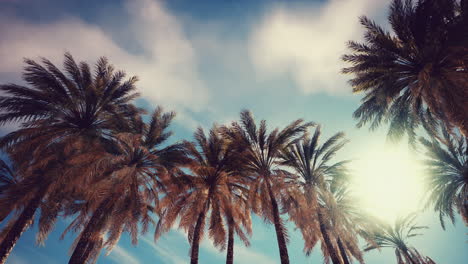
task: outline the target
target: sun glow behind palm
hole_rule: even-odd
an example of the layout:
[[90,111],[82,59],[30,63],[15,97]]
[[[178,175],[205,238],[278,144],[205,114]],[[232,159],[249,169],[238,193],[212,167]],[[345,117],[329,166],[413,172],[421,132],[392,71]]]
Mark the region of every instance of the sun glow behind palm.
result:
[[391,223],[398,217],[418,210],[421,206],[420,202],[422,197],[423,181],[422,182],[423,169],[420,161],[416,160],[416,154],[413,152],[404,144],[395,145],[388,144],[383,147],[371,147],[367,149],[360,159],[353,162],[352,168],[355,175],[353,185],[356,194],[366,212],[387,222]]

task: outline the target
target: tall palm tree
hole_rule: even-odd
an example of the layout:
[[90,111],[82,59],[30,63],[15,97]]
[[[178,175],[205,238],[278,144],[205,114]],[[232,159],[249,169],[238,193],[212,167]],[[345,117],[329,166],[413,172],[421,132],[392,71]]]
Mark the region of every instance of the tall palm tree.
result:
[[[250,246],[250,243],[248,239],[245,234],[252,235],[252,225],[250,211],[250,207],[248,203],[248,188],[244,185],[235,186],[238,190],[231,189],[231,191],[234,195],[233,194],[232,201],[233,205],[230,210],[225,212],[225,217],[226,223],[228,230],[226,260],[226,264],[234,264],[234,244],[235,234],[236,232],[246,246]],[[239,175],[243,175],[240,172]]]
[[[349,187],[350,185],[347,173],[345,169],[342,173],[331,179],[328,191],[321,191],[322,207],[330,219],[330,234],[334,236],[342,259],[344,264],[348,264],[354,258],[361,263],[364,263],[363,254],[359,247],[359,243],[358,238],[362,232],[374,227],[372,217],[364,213],[356,202],[356,200]],[[362,238],[368,239],[366,236]]]
[[277,128],[269,133],[267,131],[266,121],[262,120],[257,128],[252,112],[245,110],[240,113],[240,122],[233,122],[231,126],[223,128],[223,134],[228,138],[234,142],[242,154],[244,164],[243,169],[245,173],[254,179],[250,186],[249,198],[252,209],[255,213],[262,216],[267,221],[274,224],[279,248],[279,252],[282,264],[289,264],[289,259],[287,247],[287,231],[280,215],[281,203],[280,198],[282,192],[288,190],[288,186],[291,181],[289,173],[279,168],[281,150],[291,145],[302,136],[313,123],[305,123],[300,119],[293,122],[281,130]]
[[[341,263],[340,257],[337,251],[336,243],[330,235],[329,224],[329,218],[319,204],[320,193],[328,192],[330,182],[336,177],[340,177],[347,172],[345,167],[346,161],[341,161],[334,163],[329,162],[336,154],[347,142],[344,137],[344,133],[340,132],[327,139],[322,145],[319,141],[321,134],[321,127],[318,125],[312,137],[306,137],[300,141],[283,150],[281,154],[282,164],[294,169],[299,176],[298,182],[299,192],[306,204],[299,204],[298,212],[291,216],[301,230],[305,241],[305,251],[307,255],[310,254],[316,242],[320,239],[325,246],[324,256],[329,256],[334,264]],[[317,236],[321,233],[320,237]]]
[[455,132],[451,132],[450,129],[438,122],[438,135],[430,140],[421,137],[420,142],[425,147],[426,157],[425,163],[427,176],[426,180],[428,192],[427,193],[427,206],[433,206],[434,210],[439,213],[441,225],[445,230],[445,224],[444,220],[447,216],[453,223],[455,219],[455,210],[461,215],[466,225],[468,225],[468,142],[467,138]]
[[370,238],[373,243],[368,244],[364,251],[367,251],[379,248],[394,248],[398,264],[430,264],[434,263],[432,259],[420,255],[416,248],[409,246],[407,239],[420,235],[416,232],[421,229],[428,228],[424,226],[417,226],[414,222],[417,214],[411,214],[405,217],[399,217],[392,226],[385,223],[379,223],[378,228],[367,232],[364,235]]
[[176,181],[180,187],[173,189],[173,193],[168,194],[162,206],[164,211],[160,218],[156,231],[156,238],[171,228],[177,218],[181,218],[178,226],[188,232],[188,237],[191,247],[191,264],[197,264],[199,257],[199,245],[204,233],[206,223],[209,223],[208,229],[209,235],[216,247],[224,248],[226,244],[226,225],[233,234],[234,230],[246,244],[248,240],[243,231],[241,223],[246,222],[250,226],[250,220],[242,219],[243,209],[236,201],[236,195],[243,195],[247,178],[237,173],[241,165],[238,153],[231,142],[222,137],[219,133],[219,128],[214,126],[207,136],[202,128],[198,128],[194,135],[195,142],[186,142],[186,149],[192,161],[189,167],[192,174],[181,175]]
[[[135,91],[136,76],[124,81],[125,73],[114,69],[105,58],[98,59],[95,69],[95,73],[91,73],[89,65],[83,62],[78,65],[70,54],[66,53],[64,62],[65,74],[47,59],[42,59],[42,65],[32,60],[27,59],[23,77],[29,86],[10,84],[1,85],[0,108],[0,124],[11,122],[20,122],[20,128],[0,138],[0,146],[5,150],[20,169],[24,168],[27,173],[23,173],[23,192],[8,192],[0,200],[0,219],[15,210],[22,210],[16,222],[0,244],[0,263],[4,263],[18,238],[31,222],[37,209],[41,202],[56,191],[61,192],[65,186],[71,189],[81,185],[81,177],[65,177],[64,153],[71,156],[84,152],[98,149],[112,137],[111,130],[124,130],[128,113],[139,111],[129,103],[138,95]],[[73,173],[69,175],[76,176],[81,174]],[[23,193],[22,199],[16,199]]]
[[[113,141],[113,151],[96,160],[94,169],[97,173],[104,172],[95,177],[94,187],[85,193],[86,202],[69,228],[76,229],[83,225],[81,233],[77,239],[75,248],[71,257],[69,263],[83,263],[95,260],[104,246],[110,251],[118,242],[122,233],[128,231],[132,239],[132,243],[136,244],[141,224],[143,233],[147,231],[149,224],[153,222],[150,214],[156,212],[155,207],[158,203],[158,191],[163,190],[170,178],[170,174],[188,161],[185,155],[184,144],[180,143],[163,146],[173,133],[167,130],[175,115],[174,111],[164,113],[162,107],[157,107],[148,123],[144,123],[139,114],[133,121],[133,133],[119,133]],[[108,237],[104,243],[104,234],[108,234]]]
[[383,122],[389,123],[389,137],[396,138],[407,132],[411,141],[415,140],[414,130],[421,121],[421,114],[427,111],[448,123],[458,127],[464,135],[468,137],[468,92],[466,88],[468,83],[468,35],[466,31],[468,24],[468,4],[463,0],[460,8],[456,0],[429,0],[413,1],[393,0],[390,9],[388,19],[392,32],[388,32],[367,17],[359,19],[366,30],[364,43],[350,41],[348,46],[352,53],[343,56],[344,61],[350,63],[350,67],[344,68],[342,72],[354,74],[350,82],[355,93],[364,93],[361,106],[354,112],[354,117],[359,120],[358,127],[370,122],[372,129],[377,127]]

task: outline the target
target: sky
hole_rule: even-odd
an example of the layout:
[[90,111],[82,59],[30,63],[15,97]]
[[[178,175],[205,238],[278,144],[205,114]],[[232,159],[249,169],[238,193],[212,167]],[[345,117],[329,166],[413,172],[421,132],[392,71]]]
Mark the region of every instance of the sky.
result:
[[[353,0],[267,1],[227,0],[223,1],[155,0],[90,0],[72,1],[50,0],[0,0],[0,83],[21,83],[22,58],[38,59],[44,56],[61,66],[64,52],[71,52],[76,60],[94,64],[100,56],[106,56],[115,67],[139,78],[138,87],[142,95],[137,104],[150,110],[158,105],[178,113],[172,128],[175,133],[174,140],[190,139],[197,126],[208,128],[214,123],[225,124],[237,119],[241,109],[250,109],[258,120],[266,119],[270,127],[283,126],[298,118],[321,123],[326,138],[339,131],[344,131],[350,141],[336,159],[357,159],[356,172],[374,163],[393,169],[392,162],[422,159],[418,153],[408,152],[404,140],[396,146],[406,155],[388,155],[389,144],[385,137],[385,127],[372,132],[365,128],[357,129],[351,113],[359,106],[360,95],[352,95],[346,76],[339,73],[344,64],[339,59],[346,51],[347,40],[362,40],[363,28],[359,25],[358,17],[365,14],[387,28],[385,20],[389,0]],[[137,246],[132,245],[125,234],[116,248],[107,255],[103,252],[97,263],[120,263],[124,264],[163,263],[173,264],[188,263],[189,247],[185,233],[175,228],[154,244],[152,231],[141,237]],[[443,231],[434,212],[427,210],[418,217],[418,224],[430,226],[424,235],[409,241],[423,254],[442,264],[468,263],[466,237],[467,229],[459,218],[455,226],[448,225],[447,230]],[[75,234],[69,234],[60,242],[59,236],[68,224],[61,220],[43,247],[34,244],[35,227],[24,233],[7,262],[11,264],[40,263],[65,263]],[[273,227],[254,215],[252,244],[248,249],[236,241],[235,263],[279,263],[278,251]],[[369,179],[383,190],[389,179],[395,179],[395,174],[383,174],[376,173],[355,184],[357,194],[370,200],[386,197],[386,201],[393,201],[393,207],[407,207],[405,197],[414,197],[409,186],[421,186],[420,173],[397,172],[404,187],[386,188],[384,196],[369,184]],[[310,257],[304,256],[301,234],[289,223],[290,242],[288,247],[292,263],[322,263],[320,247],[316,247]],[[223,263],[225,253],[217,250],[208,239],[204,239],[200,250],[200,264]],[[392,249],[365,253],[366,263],[396,263]],[[12,130],[15,126],[11,125],[0,129],[3,134]],[[375,210],[388,213],[387,206]]]

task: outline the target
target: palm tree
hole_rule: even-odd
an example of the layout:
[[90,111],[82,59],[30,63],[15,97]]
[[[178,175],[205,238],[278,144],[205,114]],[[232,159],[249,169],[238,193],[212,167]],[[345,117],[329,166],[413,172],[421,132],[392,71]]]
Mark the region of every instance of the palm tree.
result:
[[[141,224],[143,234],[147,231],[149,224],[154,223],[150,214],[156,212],[155,206],[158,202],[158,190],[164,190],[166,183],[170,178],[170,174],[177,170],[188,161],[185,155],[184,144],[180,143],[163,146],[173,133],[167,130],[171,122],[175,116],[174,112],[165,113],[162,108],[158,106],[152,115],[149,123],[144,123],[139,115],[132,121],[133,133],[119,133],[113,142],[114,150],[96,161],[94,170],[98,173],[105,172],[93,178],[98,179],[93,185],[94,187],[85,193],[86,202],[80,211],[80,215],[70,224],[69,229],[76,229],[83,226],[81,233],[77,239],[75,248],[71,257],[69,263],[83,263],[96,260],[101,249],[106,246],[109,252],[118,242],[122,233],[128,231],[132,239],[132,243],[136,244]],[[107,232],[108,236],[105,242],[103,238]]]
[[138,95],[134,91],[137,78],[133,77],[124,82],[125,73],[116,70],[103,58],[99,59],[96,65],[94,74],[91,74],[89,65],[83,62],[77,65],[72,56],[66,52],[64,64],[65,74],[47,59],[42,59],[43,65],[27,58],[23,77],[29,86],[10,84],[1,85],[0,108],[0,124],[11,122],[20,122],[20,128],[2,137],[0,141],[0,147],[6,150],[19,169],[26,171],[22,175],[24,179],[22,185],[22,192],[9,191],[0,200],[0,219],[15,210],[22,210],[14,225],[0,244],[0,263],[4,263],[15,242],[31,222],[40,203],[55,191],[62,192],[65,186],[71,191],[83,182],[78,173],[65,174],[65,158],[88,151],[94,152],[111,138],[113,130],[125,130],[127,115],[139,111],[129,103]]
[[453,131],[438,122],[438,135],[430,140],[421,137],[420,142],[425,147],[427,159],[425,161],[427,175],[426,180],[428,188],[427,197],[427,206],[433,206],[434,210],[439,212],[441,225],[445,230],[445,224],[444,220],[447,216],[453,223],[455,219],[454,212],[457,211],[462,217],[466,225],[468,225],[468,142],[467,138]]
[[313,123],[305,123],[300,119],[293,122],[281,130],[277,128],[269,133],[267,131],[266,121],[262,120],[258,129],[251,111],[245,110],[240,113],[240,123],[234,121],[230,127],[223,127],[223,134],[228,138],[234,142],[242,155],[244,164],[243,169],[245,173],[254,179],[250,186],[249,198],[252,209],[255,213],[262,216],[267,221],[274,224],[279,248],[279,252],[282,264],[289,264],[289,259],[287,247],[287,232],[280,214],[281,201],[278,199],[282,196],[282,192],[288,190],[288,186],[291,181],[289,173],[281,169],[277,166],[280,161],[281,150],[291,145],[303,135],[307,128],[313,125]]
[[411,1],[393,0],[391,5],[388,19],[392,32],[388,32],[366,17],[360,19],[362,25],[366,28],[365,43],[350,41],[348,46],[352,53],[343,56],[343,60],[352,66],[343,69],[343,73],[350,73],[354,75],[350,82],[355,93],[365,93],[361,105],[353,114],[359,120],[358,127],[371,123],[371,129],[378,127],[383,122],[389,123],[389,137],[396,138],[407,132],[412,143],[415,139],[414,129],[421,121],[421,114],[427,111],[448,123],[458,127],[464,135],[468,137],[468,92],[466,88],[468,81],[468,35],[466,31],[468,24],[468,6],[465,1],[459,6],[456,0],[422,0],[415,3]]
[[[224,248],[226,244],[226,224],[231,234],[235,231],[244,242],[248,241],[241,227],[242,222],[250,226],[250,219],[243,219],[244,208],[236,203],[238,195],[243,195],[247,178],[242,176],[237,173],[241,165],[238,153],[231,143],[219,134],[219,128],[214,126],[207,137],[203,129],[199,128],[194,134],[195,142],[186,142],[186,149],[192,161],[189,167],[192,174],[180,175],[176,182],[180,188],[173,188],[173,193],[168,194],[162,206],[164,211],[157,226],[155,238],[159,238],[163,232],[167,232],[173,225],[176,219],[180,217],[179,227],[188,232],[188,239],[191,245],[191,264],[198,264],[199,245],[204,233],[206,221],[209,223],[208,229],[209,235],[216,247]],[[231,236],[232,241],[229,247],[233,247],[233,236]]]
[[411,214],[405,217],[399,217],[392,226],[385,223],[379,223],[379,228],[363,233],[374,242],[368,244],[364,251],[372,250],[378,248],[394,248],[398,264],[430,264],[434,263],[433,260],[427,257],[422,257],[416,249],[408,245],[408,239],[412,237],[418,236],[417,230],[428,228],[424,226],[418,226],[414,223],[416,216],[415,214]]
[[[299,192],[302,197],[305,204],[300,203],[298,207],[298,211],[291,216],[301,230],[305,241],[305,246],[304,250],[308,256],[318,240],[322,240],[325,247],[324,255],[329,256],[334,264],[341,263],[340,257],[330,233],[330,221],[319,202],[320,194],[328,191],[330,181],[337,177],[342,177],[346,172],[345,165],[347,161],[342,161],[330,164],[330,161],[336,154],[347,142],[344,138],[344,133],[340,132],[332,136],[321,145],[319,143],[319,139],[321,135],[321,129],[318,125],[312,137],[307,137],[287,148],[281,154],[282,164],[294,169],[299,176],[298,182]],[[317,236],[321,232],[321,237]]]
[[[250,212],[250,208],[248,204],[248,198],[246,194],[248,194],[248,189],[245,185],[234,186],[239,190],[230,189],[233,194],[233,197],[231,210],[225,211],[225,218],[228,229],[227,254],[226,252],[226,264],[233,264],[234,260],[234,244],[235,234],[236,232],[246,246],[250,246],[250,243],[248,239],[244,234],[252,235],[252,225]],[[239,175],[243,175],[240,172]]]
[[363,254],[359,247],[359,242],[357,238],[362,235],[360,234],[373,227],[373,218],[360,210],[355,198],[351,192],[349,184],[348,174],[345,169],[342,173],[331,179],[328,191],[321,191],[321,199],[323,203],[322,207],[330,219],[330,232],[335,238],[340,254],[344,264],[350,263],[354,257],[359,263],[364,263]]

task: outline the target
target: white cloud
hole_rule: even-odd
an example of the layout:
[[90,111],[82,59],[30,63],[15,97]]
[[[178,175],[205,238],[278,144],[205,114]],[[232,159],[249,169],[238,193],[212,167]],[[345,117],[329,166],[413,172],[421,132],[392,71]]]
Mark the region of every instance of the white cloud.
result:
[[273,260],[273,259],[250,248],[248,248],[241,244],[236,244],[234,250],[234,262],[237,263],[255,263],[270,264],[277,263],[277,262]]
[[28,262],[23,258],[15,254],[11,254],[8,259],[9,262],[7,263],[14,264],[27,264]]
[[370,15],[381,7],[387,1],[381,0],[330,0],[322,5],[316,4],[307,8],[295,9],[282,6],[277,6],[267,13],[259,25],[252,31],[250,39],[250,52],[251,58],[258,72],[267,78],[277,74],[289,74],[304,93],[325,92],[329,94],[342,94],[350,90],[345,83],[346,78],[339,73],[343,65],[339,58],[346,52],[346,41],[354,39],[360,39],[362,34],[362,28],[359,24],[358,17],[365,14]]
[[164,237],[160,240],[156,242],[154,242],[154,240],[148,236],[143,236],[139,239],[151,247],[155,252],[154,253],[165,261],[164,263],[173,264],[182,264],[187,263],[187,258],[180,257],[177,252],[173,251],[171,248],[170,244],[174,243],[174,244],[178,242],[172,241],[166,241],[165,242]]
[[197,59],[191,42],[185,35],[179,22],[159,1],[146,0],[128,1],[126,7],[129,13],[129,26],[121,30],[129,30],[128,35],[140,44],[143,52],[136,54],[131,53],[121,47],[108,33],[112,31],[96,25],[89,24],[77,18],[68,18],[46,24],[34,24],[14,18],[1,18],[0,29],[1,36],[0,43],[0,73],[7,74],[14,81],[18,80],[18,73],[22,70],[22,57],[36,58],[41,55],[60,65],[65,51],[70,51],[78,61],[85,60],[93,64],[101,56],[106,56],[116,68],[125,70],[131,75],[138,75],[140,79],[138,86],[143,96],[152,102],[165,105],[169,109],[189,109],[193,111],[200,111],[205,105],[210,95],[199,78],[196,67]]
[[114,247],[109,256],[109,258],[119,264],[140,264],[140,261],[135,257],[128,252],[128,251],[118,245]]

